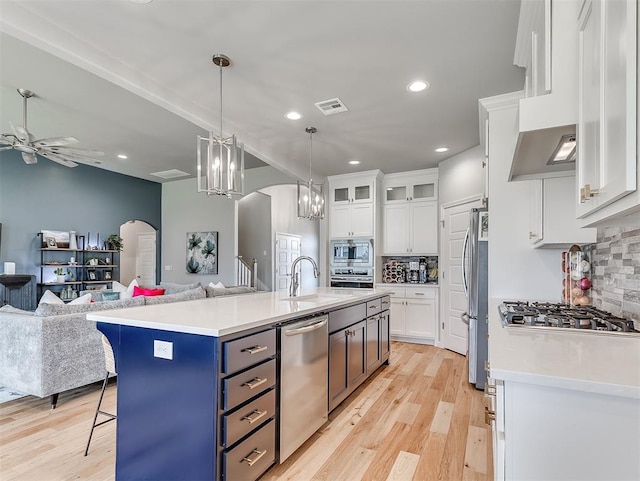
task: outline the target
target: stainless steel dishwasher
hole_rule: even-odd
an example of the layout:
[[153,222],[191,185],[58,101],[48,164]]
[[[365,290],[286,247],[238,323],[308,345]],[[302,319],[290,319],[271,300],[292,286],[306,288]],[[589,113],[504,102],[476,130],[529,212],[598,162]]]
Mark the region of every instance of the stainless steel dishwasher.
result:
[[280,463],[286,459],[328,420],[328,315],[321,315],[280,327],[280,420]]

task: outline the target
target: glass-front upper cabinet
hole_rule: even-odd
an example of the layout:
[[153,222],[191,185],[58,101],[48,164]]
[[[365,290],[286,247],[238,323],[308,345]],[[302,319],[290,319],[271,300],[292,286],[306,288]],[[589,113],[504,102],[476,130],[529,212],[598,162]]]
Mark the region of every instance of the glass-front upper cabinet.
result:
[[361,181],[359,182],[353,182],[345,184],[331,185],[331,201],[333,204],[350,203],[357,203],[372,202],[374,185],[373,181]]
[[437,200],[438,196],[438,182],[437,169],[426,169],[409,173],[388,174],[384,178],[383,184],[384,196],[383,198],[385,203],[405,202],[431,200]]

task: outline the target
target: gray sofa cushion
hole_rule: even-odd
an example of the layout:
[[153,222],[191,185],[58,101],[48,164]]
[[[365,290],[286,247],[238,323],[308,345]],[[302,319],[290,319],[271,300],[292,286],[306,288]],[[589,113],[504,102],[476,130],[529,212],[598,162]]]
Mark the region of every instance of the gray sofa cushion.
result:
[[7,304],[8,305],[5,305],[0,308],[0,312],[13,314],[26,315],[34,316],[35,312],[31,311],[27,311],[17,308]]
[[161,282],[159,287],[164,288],[165,290],[165,295],[175,294],[194,289],[201,286],[200,282],[189,284],[182,284],[165,282]]
[[134,298],[111,301],[96,302],[82,305],[56,304],[42,304],[36,309],[35,314],[42,317],[75,314],[87,312],[140,306],[144,305],[144,298],[140,297],[141,298]]
[[221,296],[242,294],[249,293],[258,291],[255,287],[242,286],[222,288],[215,288],[208,286],[205,287],[207,297],[216,297]]
[[167,294],[159,296],[143,296],[146,305],[153,305],[176,302],[192,300],[205,298],[206,296],[205,290],[201,287],[197,287],[184,291],[172,294]]

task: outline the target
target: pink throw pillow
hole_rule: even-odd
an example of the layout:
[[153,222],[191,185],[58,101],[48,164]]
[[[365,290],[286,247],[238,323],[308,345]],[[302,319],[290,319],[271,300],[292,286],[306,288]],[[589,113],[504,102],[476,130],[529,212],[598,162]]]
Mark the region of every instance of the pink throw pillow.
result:
[[134,286],[133,293],[133,297],[144,296],[157,296],[164,295],[165,291],[165,289],[164,288],[152,289],[146,288],[142,288],[138,286]]

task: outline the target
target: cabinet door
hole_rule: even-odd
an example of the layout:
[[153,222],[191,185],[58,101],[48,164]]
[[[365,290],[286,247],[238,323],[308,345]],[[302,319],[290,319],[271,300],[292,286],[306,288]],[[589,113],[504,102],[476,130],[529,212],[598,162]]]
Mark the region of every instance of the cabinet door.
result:
[[405,254],[408,252],[409,222],[408,206],[405,204],[384,205],[384,239],[383,252],[386,254]]
[[329,410],[333,409],[342,399],[347,391],[348,386],[347,371],[347,330],[341,330],[334,333],[329,336]]
[[437,202],[425,202],[410,205],[410,220],[411,228],[410,232],[411,236],[410,251],[413,254],[437,254],[438,250],[438,245]]
[[385,362],[389,359],[390,351],[390,311],[388,310],[380,314],[380,335],[379,344],[380,356],[381,362]]
[[351,199],[351,203],[371,203],[373,200],[373,183],[369,182],[358,182],[353,184],[352,188]]
[[342,238],[350,236],[350,205],[340,205],[338,206],[332,206],[330,210],[330,238]]
[[373,204],[359,204],[350,206],[350,235],[354,237],[374,237],[374,232],[373,224],[374,226]]
[[405,300],[401,298],[391,298],[390,317],[390,325],[389,327],[391,335],[400,336],[404,336],[406,332],[405,304]]
[[381,337],[380,333],[381,321],[381,317],[378,315],[367,318],[366,337],[367,340],[366,345],[367,375],[370,375],[381,363],[381,348],[380,343]]
[[366,366],[366,321],[364,320],[348,328],[349,334],[347,341],[348,346],[347,351],[347,369],[349,392],[356,388],[366,377],[367,373]]
[[437,314],[436,303],[434,300],[422,300],[408,299],[406,302],[406,335],[412,337],[428,339],[435,339],[436,335],[435,331],[436,329]]
[[350,203],[350,195],[349,186],[341,184],[341,185],[332,186],[330,189],[330,193],[331,197],[330,200],[331,204],[346,204]]
[[637,149],[636,145],[637,127],[636,111],[637,83],[636,63],[637,39],[637,2],[633,0],[610,1],[594,0],[586,1],[579,23],[579,80],[578,159],[577,168],[579,195],[578,216],[583,217],[637,190]]
[[417,182],[411,185],[411,191],[409,197],[409,201],[432,200],[437,200],[438,188],[438,184],[435,180],[433,181]]

